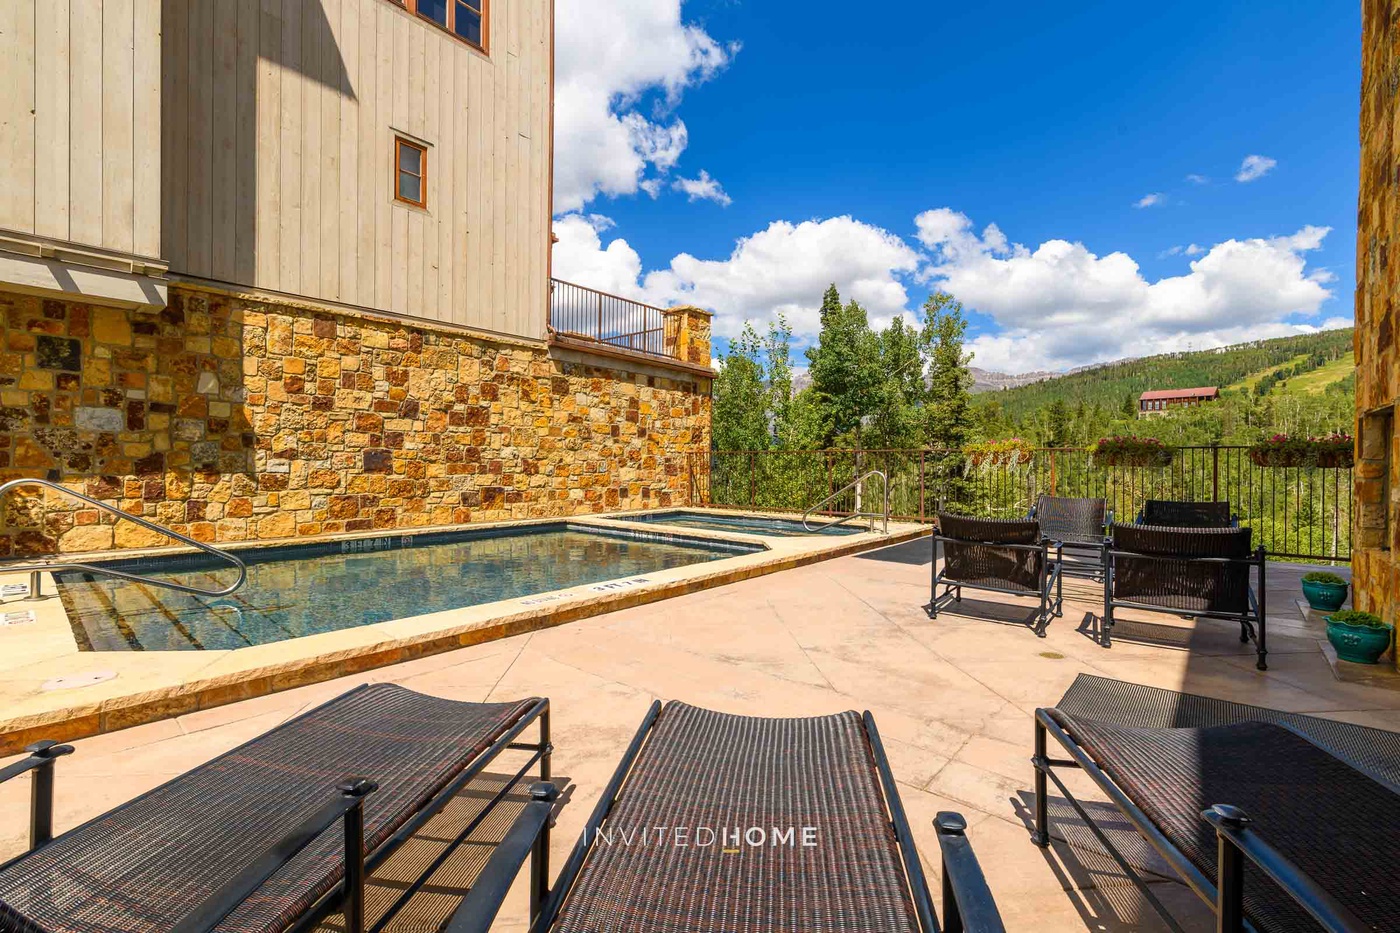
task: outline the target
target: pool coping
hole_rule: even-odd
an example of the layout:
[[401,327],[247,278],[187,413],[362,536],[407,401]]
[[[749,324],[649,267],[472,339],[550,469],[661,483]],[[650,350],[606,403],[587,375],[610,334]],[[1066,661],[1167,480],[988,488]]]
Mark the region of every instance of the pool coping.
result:
[[[867,532],[839,537],[766,537],[757,534],[690,529],[665,535],[749,546],[761,542],[764,550],[647,574],[319,634],[233,650],[125,652],[79,652],[60,599],[10,601],[3,605],[6,611],[34,611],[34,630],[0,628],[0,647],[21,637],[34,642],[33,659],[0,669],[0,702],[12,712],[0,721],[0,755],[11,754],[40,739],[68,741],[177,716],[571,622],[926,536],[928,526],[892,522],[889,535]],[[605,531],[623,529],[657,536],[655,524],[625,520],[633,512],[581,515],[485,524],[477,527],[509,529],[544,524],[566,524]],[[463,530],[463,525],[271,542],[253,543],[233,550],[328,540],[351,540]],[[80,677],[94,667],[115,668],[114,678],[84,686],[45,691],[41,687],[56,677]],[[121,553],[121,558],[183,553],[183,549],[164,548]],[[52,578],[46,575],[47,592],[54,592]],[[72,651],[62,650],[65,631]],[[723,511],[691,507],[683,512]]]

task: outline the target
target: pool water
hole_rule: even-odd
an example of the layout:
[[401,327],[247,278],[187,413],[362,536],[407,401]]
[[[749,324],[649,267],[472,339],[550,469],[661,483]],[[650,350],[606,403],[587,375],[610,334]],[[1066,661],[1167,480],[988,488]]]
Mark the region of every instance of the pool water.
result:
[[[808,536],[819,534],[838,536],[858,534],[869,529],[868,519],[856,519],[849,523],[817,531],[808,531],[800,521],[742,514],[724,515],[685,511],[671,511],[636,515],[612,516],[615,520],[638,522],[706,530],[725,531],[781,537]],[[815,528],[832,519],[828,517],[817,517],[812,520]]]
[[[399,536],[238,551],[248,565],[248,582],[232,596],[212,600],[157,587],[77,572],[57,574],[58,587],[80,647],[87,651],[233,649],[584,585],[627,579],[666,569],[717,560],[760,549],[668,535],[602,531],[561,523],[517,529]],[[115,569],[211,589],[233,582],[235,570],[205,555],[111,561]]]

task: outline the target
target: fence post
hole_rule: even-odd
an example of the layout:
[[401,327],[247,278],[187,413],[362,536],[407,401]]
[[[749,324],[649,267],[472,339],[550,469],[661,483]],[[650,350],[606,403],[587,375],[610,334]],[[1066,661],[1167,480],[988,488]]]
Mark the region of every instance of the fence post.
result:
[[754,508],[756,497],[756,469],[755,452],[750,451],[749,455],[750,467],[750,508]]
[[603,324],[604,320],[603,301],[603,295],[598,292],[597,299],[598,325],[597,334],[597,339],[602,340],[604,332]]
[[1219,490],[1219,456],[1220,450],[1219,445],[1213,445],[1212,449],[1213,453],[1212,472],[1212,502],[1216,502],[1220,501]]
[[925,502],[926,498],[925,487],[925,450],[921,449],[920,452],[919,475],[919,519],[920,523],[925,523]]
[[1052,497],[1058,495],[1057,484],[1057,461],[1056,452],[1053,448],[1050,452],[1050,493]]

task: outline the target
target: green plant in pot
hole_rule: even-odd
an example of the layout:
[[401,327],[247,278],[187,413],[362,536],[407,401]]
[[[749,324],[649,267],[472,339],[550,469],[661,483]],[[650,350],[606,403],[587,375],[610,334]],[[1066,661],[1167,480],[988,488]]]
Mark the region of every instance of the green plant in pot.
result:
[[1365,664],[1375,664],[1392,644],[1394,627],[1373,614],[1354,610],[1345,610],[1326,617],[1328,639],[1342,660]]
[[1327,612],[1333,612],[1340,609],[1347,598],[1348,584],[1344,578],[1333,573],[1317,571],[1308,573],[1303,576],[1301,585],[1305,598],[1311,608]]

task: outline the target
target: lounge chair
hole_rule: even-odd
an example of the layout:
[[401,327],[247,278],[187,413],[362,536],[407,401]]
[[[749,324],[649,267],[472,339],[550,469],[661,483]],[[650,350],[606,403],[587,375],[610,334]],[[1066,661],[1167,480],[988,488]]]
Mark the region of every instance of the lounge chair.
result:
[[[534,699],[503,703],[458,702],[423,695],[397,685],[362,685],[57,838],[50,838],[54,761],[72,747],[39,742],[30,756],[0,771],[0,781],[33,772],[31,850],[0,867],[0,931],[7,933],[89,933],[308,930],[332,912],[342,912],[348,933],[364,933],[364,879],[507,748],[533,752],[515,781],[537,766],[547,780],[550,756],[548,700]],[[510,781],[462,833],[460,842],[512,788]],[[539,725],[538,743],[515,741],[531,723]],[[529,804],[521,819],[538,814]]]
[[[1400,929],[1400,878],[1393,868],[1400,853],[1394,834],[1400,822],[1400,734],[1081,674],[1055,708],[1035,711],[1035,842],[1043,847],[1050,844],[1047,779],[1051,781],[1158,913],[1170,917],[1151,890],[1055,772],[1057,768],[1080,768],[1193,891],[1216,910],[1219,930],[1271,932],[1301,930],[1367,931]],[[1050,758],[1047,737],[1054,737],[1069,758]]]
[[1041,532],[1045,537],[1062,546],[1067,558],[1062,565],[1062,575],[1102,580],[1103,564],[1102,555],[1113,520],[1113,513],[1103,498],[1073,498],[1041,495],[1027,517],[1039,522]]
[[1137,519],[1137,524],[1186,528],[1217,528],[1238,527],[1239,521],[1232,513],[1228,502],[1192,502],[1169,500],[1147,500]]
[[[940,603],[950,597],[956,602],[961,602],[963,587],[1040,599],[1040,605],[1032,628],[1042,638],[1051,619],[1062,615],[1062,552],[1056,544],[1054,554],[1037,521],[986,519],[938,513],[938,534],[933,537],[935,551],[931,602],[926,608],[931,618],[937,619]],[[941,568],[936,558],[939,545],[944,553]],[[939,586],[946,588],[940,597]]]
[[[1101,644],[1110,646],[1116,608],[1124,608],[1236,621],[1241,625],[1240,643],[1256,642],[1258,670],[1266,670],[1265,585],[1266,560],[1263,547],[1251,551],[1251,528],[1170,528],[1141,525],[1118,525],[1105,555],[1104,606],[1101,629]],[[1257,595],[1251,584],[1251,569],[1258,569]]]
[[[934,933],[940,929],[897,788],[871,715],[851,712],[806,719],[769,719],[723,714],[675,702],[653,704],[603,793],[531,929],[532,933],[590,933],[644,931],[651,933],[764,933],[864,931]],[[1005,929],[957,813],[940,813],[935,821],[943,860],[943,913],[946,929],[998,933]],[[529,850],[529,838],[516,840],[513,861],[505,843],[497,850],[501,860],[485,886],[501,892]],[[464,903],[448,933],[485,933],[495,914],[485,898],[477,910]]]

